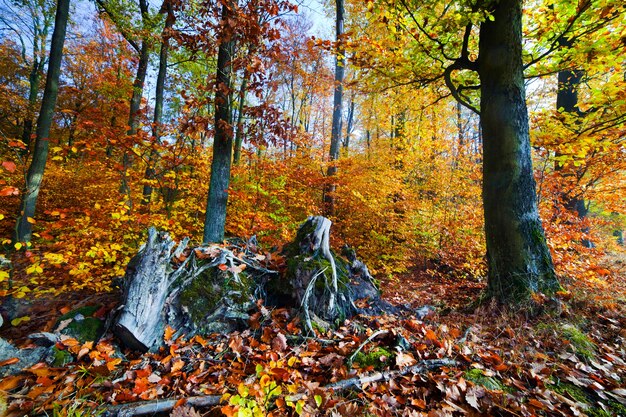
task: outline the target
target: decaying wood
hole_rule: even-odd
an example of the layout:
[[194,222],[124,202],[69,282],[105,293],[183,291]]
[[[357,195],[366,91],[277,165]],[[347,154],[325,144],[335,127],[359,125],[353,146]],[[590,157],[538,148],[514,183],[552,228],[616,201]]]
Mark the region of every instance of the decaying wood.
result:
[[246,325],[249,310],[258,298],[264,298],[269,305],[301,308],[308,331],[314,335],[314,328],[326,328],[339,319],[347,318],[361,311],[354,304],[359,299],[381,300],[367,268],[351,251],[347,260],[336,255],[330,248],[330,233],[331,221],[321,216],[314,216],[307,219],[298,232],[297,238],[289,247],[286,275],[280,278],[278,272],[264,268],[259,262],[255,242],[247,242],[244,249],[239,246],[224,247],[219,245],[188,247],[188,238],[176,245],[167,233],[158,232],[152,227],[148,232],[148,240],[129,264],[125,278],[124,297],[119,313],[113,322],[113,331],[126,346],[143,352],[162,344],[162,336],[167,325],[177,330],[175,337],[183,333],[190,335],[196,333],[229,332]]
[[[167,233],[158,233],[153,227],[148,230],[148,240],[129,264],[126,272],[123,305],[113,327],[114,332],[126,346],[137,350],[144,351],[159,345],[166,325],[170,326],[180,333],[194,334],[198,329],[185,306],[181,306],[180,295],[194,280],[213,268],[215,273],[226,275],[236,283],[242,284],[241,271],[245,268],[247,274],[253,274],[257,277],[273,276],[278,273],[262,267],[254,260],[236,256],[232,250],[216,245],[187,248],[189,239],[185,239],[174,249],[175,244]],[[235,321],[239,318],[231,305],[225,305],[225,297],[217,297],[216,306],[211,316],[203,317],[208,323],[218,320]],[[251,303],[256,300],[251,299],[246,301]]]
[[[184,403],[184,404],[196,407],[206,407],[215,406],[220,404],[221,396],[210,395],[206,396],[183,397],[173,399],[157,400],[124,404],[108,407],[104,415],[106,417],[130,417],[147,415],[157,413],[169,412],[178,404]],[[336,382],[322,388],[326,390],[331,390],[336,393],[351,389],[361,389],[364,385],[382,381],[387,381],[400,376],[411,374],[425,374],[430,371],[444,367],[457,365],[456,361],[449,359],[436,359],[432,360],[425,360],[416,365],[392,371],[367,373],[356,377]],[[300,393],[287,396],[285,399],[292,402],[295,402],[303,398],[306,394]]]

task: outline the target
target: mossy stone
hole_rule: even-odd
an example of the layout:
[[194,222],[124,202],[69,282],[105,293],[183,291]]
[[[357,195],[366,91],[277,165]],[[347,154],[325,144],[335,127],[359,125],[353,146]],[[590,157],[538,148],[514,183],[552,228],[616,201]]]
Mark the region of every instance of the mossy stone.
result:
[[59,332],[65,335],[69,336],[83,343],[87,341],[94,341],[100,338],[104,331],[104,324],[102,320],[91,316],[102,307],[99,305],[95,305],[93,306],[85,306],[69,312],[61,316],[57,322],[57,327],[67,320],[72,320]]
[[62,367],[74,361],[72,354],[65,350],[59,350],[56,346],[52,348],[51,357],[51,365],[55,367]]
[[360,351],[354,358],[354,363],[358,364],[360,368],[372,367],[376,370],[380,371],[384,369],[389,363],[391,363],[394,356],[394,353],[383,348],[379,347],[366,354]]
[[205,333],[230,331],[230,325],[226,323],[216,323],[221,320],[230,321],[244,320],[247,316],[247,312],[254,300],[253,296],[256,286],[254,279],[244,272],[238,274],[239,282],[229,273],[213,266],[193,280],[180,294],[180,304],[185,307],[191,320],[196,328]]

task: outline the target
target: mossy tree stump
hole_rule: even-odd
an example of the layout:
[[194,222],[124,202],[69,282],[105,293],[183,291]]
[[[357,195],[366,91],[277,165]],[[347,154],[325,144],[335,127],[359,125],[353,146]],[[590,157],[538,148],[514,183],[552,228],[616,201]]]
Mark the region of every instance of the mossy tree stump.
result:
[[267,305],[301,308],[308,330],[313,331],[313,324],[323,328],[360,312],[355,303],[358,299],[368,298],[375,303],[380,301],[379,294],[365,265],[356,259],[354,252],[346,251],[347,259],[338,256],[329,248],[331,220],[318,216],[308,218],[298,231],[295,241],[285,247],[284,252],[287,257],[286,273],[280,276],[278,272],[263,267],[259,261],[265,257],[256,254],[256,245],[230,246],[211,245],[188,248],[188,238],[176,245],[167,233],[158,232],[153,228],[149,229],[147,242],[128,265],[124,285],[124,298],[112,329],[125,345],[134,349],[145,351],[160,345],[165,328],[168,324],[180,333],[193,334],[226,333],[247,325],[250,311],[254,310],[256,301],[262,297]]

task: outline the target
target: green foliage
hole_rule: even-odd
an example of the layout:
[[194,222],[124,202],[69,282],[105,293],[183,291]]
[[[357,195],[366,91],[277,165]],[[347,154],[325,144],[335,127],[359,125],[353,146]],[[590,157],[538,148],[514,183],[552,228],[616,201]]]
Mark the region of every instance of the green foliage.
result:
[[465,371],[463,375],[465,379],[470,381],[487,389],[492,390],[498,390],[508,392],[514,391],[497,378],[493,376],[489,376],[485,375],[484,371],[478,368],[474,368],[467,371]]
[[595,355],[597,347],[593,341],[577,327],[571,324],[567,324],[560,327],[560,334],[569,341],[574,349],[576,354],[580,355],[583,359],[592,359]]
[[376,348],[368,353],[359,352],[355,357],[353,362],[357,364],[359,367],[364,368],[372,367],[376,370],[380,371],[387,367],[392,361],[393,363],[394,353],[385,349],[381,347]]

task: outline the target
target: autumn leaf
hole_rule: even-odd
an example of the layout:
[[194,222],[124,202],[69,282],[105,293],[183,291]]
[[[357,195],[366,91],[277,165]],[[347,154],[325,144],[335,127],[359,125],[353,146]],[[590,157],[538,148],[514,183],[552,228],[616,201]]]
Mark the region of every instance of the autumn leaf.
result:
[[3,161],[2,163],[2,167],[6,169],[8,172],[13,173],[16,169],[16,165],[14,162],[10,161]]

